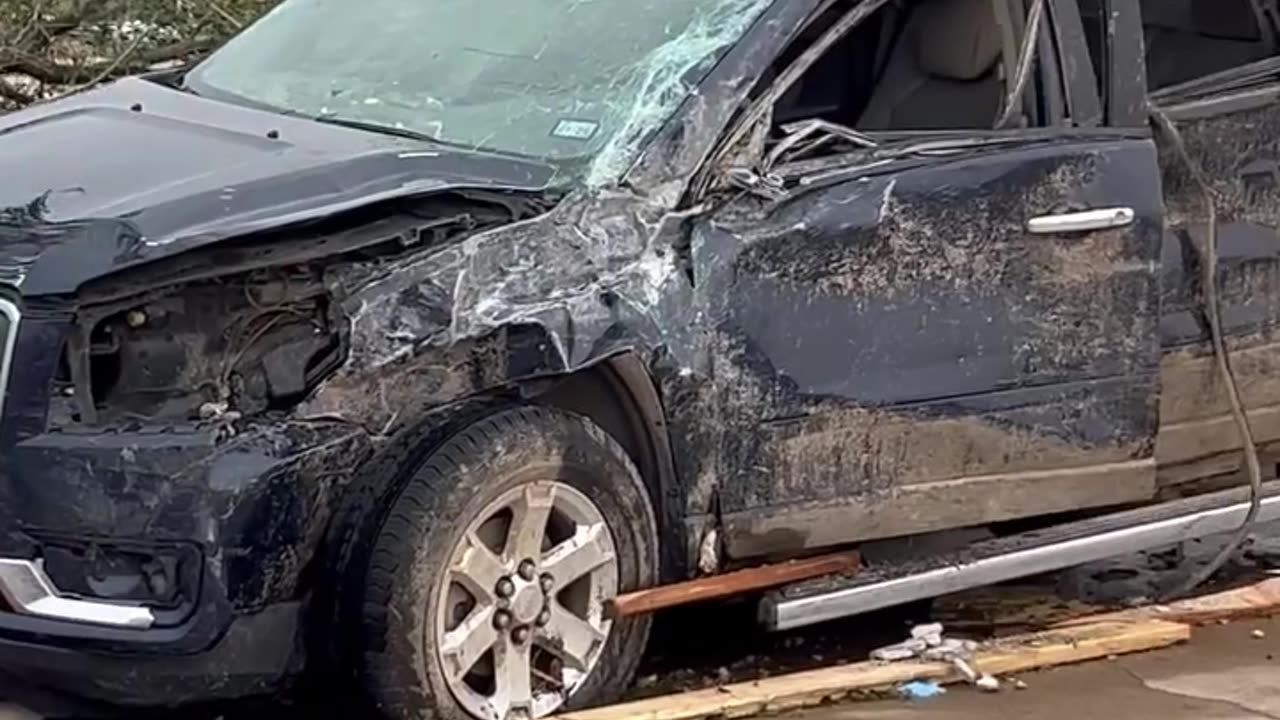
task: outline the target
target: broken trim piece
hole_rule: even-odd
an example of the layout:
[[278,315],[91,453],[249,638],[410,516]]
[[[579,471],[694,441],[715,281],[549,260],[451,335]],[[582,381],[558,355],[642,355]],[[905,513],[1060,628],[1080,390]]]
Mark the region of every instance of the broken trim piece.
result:
[[[769,116],[774,106],[831,47],[848,33],[886,4],[890,0],[868,0],[857,5],[833,24],[789,66],[778,75],[770,87],[749,105],[739,119],[725,134],[717,148],[713,151],[704,167],[704,172],[714,173],[724,160],[747,136],[754,125]],[[709,178],[704,177],[692,184],[704,189]],[[701,196],[701,191],[694,196]]]
[[154,624],[154,614],[143,606],[91,601],[65,597],[59,594],[39,561],[0,558],[0,593],[13,610],[22,614],[79,623],[145,630]]
[[21,313],[17,306],[8,300],[0,298],[0,313],[6,318],[8,327],[4,329],[5,333],[0,339],[0,412],[3,411],[7,390],[8,379],[11,373],[12,359],[16,343]]

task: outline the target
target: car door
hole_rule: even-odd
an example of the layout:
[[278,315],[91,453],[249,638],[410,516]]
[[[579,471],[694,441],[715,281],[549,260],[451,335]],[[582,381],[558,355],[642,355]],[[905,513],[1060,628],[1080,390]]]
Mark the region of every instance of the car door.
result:
[[1174,482],[1211,472],[1224,473],[1238,469],[1240,441],[1213,359],[1207,324],[1201,308],[1203,255],[1208,219],[1204,190],[1192,175],[1188,159],[1208,182],[1217,217],[1218,288],[1224,334],[1228,336],[1232,365],[1266,468],[1280,456],[1266,447],[1280,440],[1280,343],[1274,334],[1280,325],[1280,62],[1276,21],[1251,0],[1193,0],[1174,8],[1147,0],[1140,4],[1147,43],[1145,57],[1152,101],[1180,132],[1189,158],[1167,152],[1164,163],[1169,220],[1165,244],[1164,310],[1160,336],[1167,350],[1163,366],[1163,393],[1157,454],[1163,480]]
[[694,224],[689,258],[702,312],[710,322],[714,383],[719,389],[720,502],[728,551],[734,557],[788,551],[1147,499],[1153,494],[1157,385],[1161,200],[1156,151],[1149,134],[1088,127],[1064,119],[1029,129],[856,134],[834,129],[824,146],[876,144],[780,160],[761,173],[723,172],[744,190],[719,192],[719,208]]

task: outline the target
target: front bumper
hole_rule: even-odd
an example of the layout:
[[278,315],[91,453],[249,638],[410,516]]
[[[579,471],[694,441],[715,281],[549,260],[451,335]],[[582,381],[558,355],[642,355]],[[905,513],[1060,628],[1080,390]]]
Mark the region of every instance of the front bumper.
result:
[[341,423],[297,421],[243,429],[230,438],[210,428],[131,428],[108,432],[41,434],[0,449],[0,695],[50,714],[70,701],[76,715],[107,707],[158,707],[202,703],[276,692],[299,673],[303,662],[300,605],[308,592],[303,579],[316,559],[331,518],[355,469],[370,448],[363,432]]
[[[216,644],[200,653],[180,655],[130,655],[99,652],[52,643],[38,633],[20,633],[6,627],[0,637],[0,695],[46,715],[91,714],[127,707],[168,707],[269,694],[279,691],[300,674],[303,662],[300,603],[280,603],[254,614],[236,617]],[[149,633],[161,633],[151,639],[157,645],[171,644],[174,639],[169,631],[139,630],[139,641]]]

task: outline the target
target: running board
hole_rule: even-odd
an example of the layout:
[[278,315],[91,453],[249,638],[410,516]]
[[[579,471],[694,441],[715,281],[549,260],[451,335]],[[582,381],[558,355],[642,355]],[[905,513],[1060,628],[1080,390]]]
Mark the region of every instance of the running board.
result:
[[[1120,512],[972,545],[961,552],[902,567],[868,568],[855,575],[827,577],[790,585],[766,596],[760,606],[760,621],[770,629],[785,630],[1078,565],[1130,553],[1235,530],[1243,523],[1249,507],[1248,488],[1240,488]],[[1280,482],[1266,483],[1257,519],[1259,523],[1280,519]]]

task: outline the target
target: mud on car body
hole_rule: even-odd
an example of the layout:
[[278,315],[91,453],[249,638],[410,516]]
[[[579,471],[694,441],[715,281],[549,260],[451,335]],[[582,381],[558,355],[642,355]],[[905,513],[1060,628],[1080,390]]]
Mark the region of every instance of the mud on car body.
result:
[[1131,0],[1042,0],[558,2],[528,7],[386,0],[356,6],[289,0],[195,68],[124,81],[0,119],[0,320],[4,397],[0,445],[0,672],[9,691],[112,705],[169,705],[272,693],[318,665],[352,680],[388,718],[538,715],[607,699],[624,688],[646,644],[647,619],[609,620],[602,603],[617,593],[774,556],[1093,508],[1151,502],[1238,469],[1241,455],[1213,372],[1198,275],[1203,209],[1185,172],[1161,157],[1147,125],[1146,39],[1154,99],[1179,126],[1225,204],[1221,265],[1226,323],[1263,451],[1280,440],[1274,332],[1279,311],[1273,146],[1280,141],[1273,18],[1246,0],[1149,8]]

